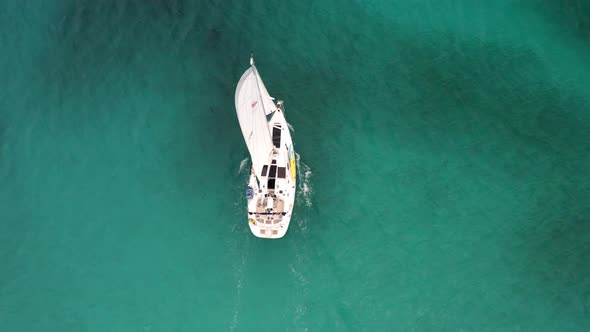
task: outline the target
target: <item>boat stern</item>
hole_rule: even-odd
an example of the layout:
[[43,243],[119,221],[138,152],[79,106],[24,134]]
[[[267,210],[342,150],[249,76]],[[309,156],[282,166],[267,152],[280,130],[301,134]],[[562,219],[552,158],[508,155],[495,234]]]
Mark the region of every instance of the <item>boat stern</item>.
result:
[[285,220],[278,224],[267,224],[259,222],[253,218],[249,218],[248,224],[253,235],[260,238],[271,239],[278,239],[283,237],[287,232],[289,224]]

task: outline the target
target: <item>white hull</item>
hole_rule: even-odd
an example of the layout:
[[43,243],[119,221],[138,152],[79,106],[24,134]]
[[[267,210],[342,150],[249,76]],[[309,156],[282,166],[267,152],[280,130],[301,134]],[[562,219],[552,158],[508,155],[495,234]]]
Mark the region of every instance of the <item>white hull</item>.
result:
[[[286,234],[291,220],[295,197],[296,189],[296,170],[291,173],[291,164],[289,156],[289,146],[292,150],[292,141],[286,121],[280,109],[274,115],[269,123],[270,128],[278,124],[281,126],[281,147],[276,154],[276,164],[283,165],[284,173],[278,171],[279,167],[276,168],[274,189],[270,189],[268,183],[261,182],[259,187],[255,174],[251,172],[249,181],[249,185],[253,190],[252,198],[248,200],[248,209],[249,225],[252,232],[255,236],[265,238],[281,238]],[[272,175],[272,159],[267,175]],[[267,209],[269,206],[268,197],[272,198],[271,199],[272,208]],[[294,162],[294,151],[292,151],[293,160]],[[284,162],[278,162],[282,158]]]
[[272,98],[268,94],[251,60],[251,67],[243,75],[236,89],[236,108],[243,134],[251,156],[252,164],[249,180],[247,198],[248,222],[251,232],[256,236],[262,238],[277,239],[283,237],[287,233],[293,211],[296,189],[296,169],[295,154],[289,129],[284,113],[282,103],[275,104]]

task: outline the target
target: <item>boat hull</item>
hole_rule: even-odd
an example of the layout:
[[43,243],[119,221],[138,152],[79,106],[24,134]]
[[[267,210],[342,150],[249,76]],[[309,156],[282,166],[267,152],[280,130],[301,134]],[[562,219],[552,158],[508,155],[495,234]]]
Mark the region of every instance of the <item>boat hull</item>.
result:
[[268,125],[274,128],[281,126],[280,143],[277,149],[274,162],[279,166],[284,166],[282,172],[277,172],[277,178],[273,179],[273,189],[269,189],[269,185],[263,185],[269,178],[258,178],[253,170],[251,172],[248,185],[248,224],[252,234],[260,238],[275,239],[282,238],[287,233],[290,223],[293,211],[296,192],[296,170],[295,153],[287,123],[281,109],[273,115]]
[[257,237],[274,239],[283,237],[288,230],[294,206],[297,174],[294,148],[288,124],[286,120],[282,101],[275,103],[273,99],[269,94],[257,70],[251,57],[250,66],[241,77],[237,85],[235,94],[236,114],[251,158],[252,164],[247,194],[248,202],[248,223],[251,231]]

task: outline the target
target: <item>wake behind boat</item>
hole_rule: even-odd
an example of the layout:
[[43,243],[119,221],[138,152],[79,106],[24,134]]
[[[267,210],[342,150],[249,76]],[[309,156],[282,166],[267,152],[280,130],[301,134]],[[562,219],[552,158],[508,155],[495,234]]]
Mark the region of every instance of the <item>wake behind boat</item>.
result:
[[296,187],[296,169],[295,154],[287,122],[284,113],[283,101],[279,101],[275,104],[274,99],[269,94],[255,66],[253,57],[250,57],[250,66],[243,74],[238,82],[235,94],[235,102],[237,115],[244,138],[251,157],[252,164],[247,191],[248,223],[253,234],[258,237],[275,239],[283,237],[287,232],[292,214],[294,203]]

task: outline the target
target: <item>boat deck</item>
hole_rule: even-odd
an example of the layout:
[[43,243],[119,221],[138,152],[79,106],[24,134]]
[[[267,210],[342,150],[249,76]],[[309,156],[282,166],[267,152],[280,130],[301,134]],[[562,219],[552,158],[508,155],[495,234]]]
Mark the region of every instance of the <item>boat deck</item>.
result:
[[268,200],[268,197],[262,197],[258,199],[256,206],[256,217],[257,222],[265,224],[274,224],[279,223],[282,219],[283,214],[284,210],[284,200],[275,197],[273,207],[271,210],[266,208]]

